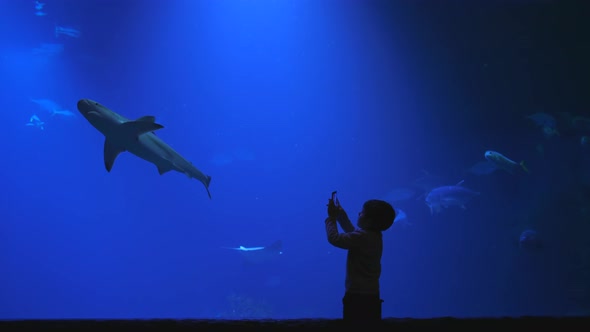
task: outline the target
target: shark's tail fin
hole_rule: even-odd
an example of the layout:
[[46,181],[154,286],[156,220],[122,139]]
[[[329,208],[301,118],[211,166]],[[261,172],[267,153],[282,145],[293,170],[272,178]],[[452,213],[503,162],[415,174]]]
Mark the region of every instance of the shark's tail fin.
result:
[[204,182],[205,186],[205,187],[207,191],[207,193],[210,199],[211,199],[211,195],[209,189],[209,185],[211,180],[211,176],[207,175],[206,177],[205,184]]

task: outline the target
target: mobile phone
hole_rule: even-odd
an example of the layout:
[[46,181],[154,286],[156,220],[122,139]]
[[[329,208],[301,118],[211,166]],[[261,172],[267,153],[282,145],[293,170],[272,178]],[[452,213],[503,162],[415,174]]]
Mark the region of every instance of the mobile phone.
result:
[[332,194],[332,202],[333,202],[335,206],[339,207],[340,206],[339,201],[337,195],[337,191],[333,191]]

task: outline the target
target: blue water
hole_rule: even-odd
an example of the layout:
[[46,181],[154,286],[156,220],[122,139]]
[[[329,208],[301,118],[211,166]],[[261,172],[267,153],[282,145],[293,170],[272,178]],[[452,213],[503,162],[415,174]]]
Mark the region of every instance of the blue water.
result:
[[[384,233],[381,286],[384,317],[563,315],[588,312],[590,308],[590,149],[582,138],[590,133],[584,126],[588,111],[589,46],[583,16],[573,2],[515,1],[460,3],[329,0],[46,1],[38,11],[34,1],[5,0],[0,5],[0,54],[2,186],[0,233],[0,318],[340,318],[347,252],[328,245],[324,228],[327,200],[334,189],[351,217],[356,215],[365,200],[387,199],[407,216]],[[103,162],[104,137],[76,110],[77,101],[87,97],[132,120],[150,114],[165,127],[156,134],[211,178],[210,200],[202,183],[173,171],[160,176],[155,166],[127,152],[118,157],[110,174]],[[436,186],[452,186],[463,180],[462,186],[479,193],[462,208],[454,205],[432,215],[423,197]],[[524,160],[529,172],[474,174],[469,168],[484,160],[484,151],[495,150],[518,163]],[[267,247],[280,239],[282,254],[270,255],[268,261],[249,263],[232,247]],[[556,117],[558,136],[547,133],[527,116],[541,112]],[[532,249],[518,245],[522,231],[534,230],[544,246]],[[49,100],[71,115],[56,114],[31,100]]]

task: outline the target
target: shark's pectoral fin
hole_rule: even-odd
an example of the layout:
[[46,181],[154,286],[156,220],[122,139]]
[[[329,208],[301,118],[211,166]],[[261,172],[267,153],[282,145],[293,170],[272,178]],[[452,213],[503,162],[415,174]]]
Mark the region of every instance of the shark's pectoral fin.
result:
[[162,175],[167,172],[171,171],[173,169],[170,167],[164,167],[158,166],[157,168],[160,175]]
[[127,133],[137,137],[142,134],[154,131],[163,128],[163,126],[159,124],[153,122],[145,121],[128,121],[120,125],[122,130]]
[[110,142],[109,140],[105,139],[104,146],[104,161],[107,172],[110,172],[112,168],[116,158],[120,153],[126,151],[123,149],[118,147]]
[[155,117],[153,116],[143,116],[139,118],[134,121],[142,121],[155,123]]

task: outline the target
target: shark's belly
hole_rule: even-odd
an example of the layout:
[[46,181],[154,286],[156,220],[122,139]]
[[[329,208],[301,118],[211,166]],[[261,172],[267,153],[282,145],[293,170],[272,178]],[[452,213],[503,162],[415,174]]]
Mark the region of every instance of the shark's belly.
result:
[[172,163],[155,150],[144,144],[140,141],[136,142],[138,143],[128,146],[127,151],[142,159],[147,161],[155,165],[160,168],[177,170],[173,163]]
[[127,151],[157,166],[161,173],[173,170],[186,175],[191,178],[197,179],[207,185],[210,178],[204,174],[169,146],[151,133],[147,134],[141,135],[133,143],[128,145]]

